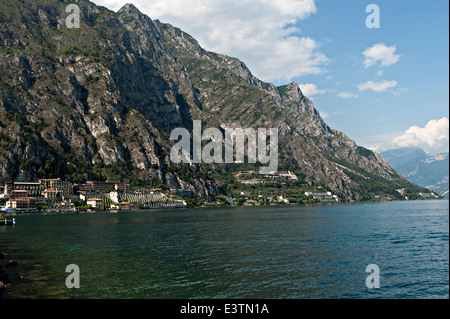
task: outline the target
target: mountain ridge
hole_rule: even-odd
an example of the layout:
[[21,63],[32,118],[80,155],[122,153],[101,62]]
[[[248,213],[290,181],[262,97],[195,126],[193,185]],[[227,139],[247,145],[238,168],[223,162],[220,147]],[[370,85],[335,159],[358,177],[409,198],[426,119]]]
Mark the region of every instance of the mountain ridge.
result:
[[449,153],[443,153],[434,155],[430,155],[420,148],[400,148],[382,152],[381,154],[400,174],[412,182],[420,186],[434,191],[440,195],[448,198],[449,192]]
[[179,167],[170,162],[169,156],[172,143],[168,137],[172,129],[179,127],[191,129],[193,120],[201,120],[204,127],[230,128],[243,127],[278,128],[280,137],[280,169],[293,169],[310,185],[320,185],[352,199],[366,198],[377,190],[391,194],[399,187],[418,188],[401,176],[378,154],[359,146],[343,133],[330,128],[295,82],[280,87],[258,80],[240,59],[204,50],[193,37],[177,28],[145,16],[131,3],[114,12],[84,0],[73,1],[81,8],[81,29],[66,29],[64,7],[73,2],[52,0],[25,1],[9,8],[10,0],[3,0],[0,18],[2,25],[0,48],[2,59],[0,63],[0,110],[1,120],[0,179],[29,179],[61,175],[72,180],[103,177],[138,180],[141,184],[150,183],[191,188],[200,196],[221,193],[221,186],[214,176],[231,168],[226,165]]

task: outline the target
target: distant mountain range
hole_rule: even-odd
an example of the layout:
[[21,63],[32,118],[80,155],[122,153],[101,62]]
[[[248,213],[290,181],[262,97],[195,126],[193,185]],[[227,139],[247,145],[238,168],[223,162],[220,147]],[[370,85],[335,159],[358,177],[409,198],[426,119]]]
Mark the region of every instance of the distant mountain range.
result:
[[438,154],[431,156],[422,149],[420,148],[400,148],[383,152],[380,155],[399,173],[410,181],[418,185],[434,191],[443,196],[449,198],[449,153]]

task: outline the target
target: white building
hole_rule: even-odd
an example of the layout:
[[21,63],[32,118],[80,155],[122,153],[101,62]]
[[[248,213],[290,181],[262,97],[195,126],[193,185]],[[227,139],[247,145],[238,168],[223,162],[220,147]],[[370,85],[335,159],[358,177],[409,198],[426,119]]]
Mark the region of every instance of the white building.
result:
[[86,203],[87,205],[92,207],[93,208],[103,208],[103,200],[98,198],[91,198],[86,201]]

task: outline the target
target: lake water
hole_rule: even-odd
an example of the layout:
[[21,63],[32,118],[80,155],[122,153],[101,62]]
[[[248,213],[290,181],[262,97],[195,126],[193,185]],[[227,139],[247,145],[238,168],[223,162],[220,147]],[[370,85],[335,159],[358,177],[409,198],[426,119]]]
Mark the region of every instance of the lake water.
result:
[[[0,251],[6,252],[19,263],[19,267],[7,271],[23,274],[26,281],[14,283],[6,298],[131,298],[184,299],[188,298],[253,299],[278,298],[289,299],[346,298],[449,298],[449,202],[445,200],[359,203],[354,204],[259,207],[158,210],[130,212],[37,216],[17,216],[15,226],[0,227]],[[65,271],[68,264],[77,264],[80,270],[81,289],[67,289],[65,282],[68,275]],[[380,270],[380,289],[366,288],[366,267],[370,264],[377,264]]]

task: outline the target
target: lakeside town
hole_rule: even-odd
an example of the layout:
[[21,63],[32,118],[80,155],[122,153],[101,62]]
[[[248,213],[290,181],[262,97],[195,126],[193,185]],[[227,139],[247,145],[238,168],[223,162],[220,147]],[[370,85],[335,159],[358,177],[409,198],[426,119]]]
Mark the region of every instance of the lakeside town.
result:
[[76,184],[59,179],[40,179],[35,182],[7,182],[2,186],[0,186],[0,201],[6,202],[1,211],[12,213],[13,211],[18,213],[37,212],[75,212],[81,210],[128,210],[134,208],[164,208],[187,207],[187,203],[178,196],[178,190],[172,190],[168,193],[164,193],[162,189],[143,189],[132,191],[130,189],[130,185],[126,183],[103,181],[88,181],[84,184]]
[[[298,182],[298,177],[291,172],[275,172],[256,178],[257,172],[249,170],[239,172],[233,176],[240,187],[230,195],[220,195],[213,198],[198,199],[192,189],[162,188],[141,188],[132,190],[129,184],[121,182],[103,181],[88,181],[82,184],[72,182],[58,178],[50,179],[40,179],[36,181],[26,181],[6,182],[0,186],[0,212],[8,214],[20,213],[55,212],[69,212],[107,210],[121,210],[167,208],[183,208],[195,206],[248,206],[271,205],[284,205],[308,203],[338,203],[345,200],[319,186],[312,188],[307,191],[294,193],[281,191],[275,192],[253,192],[246,190],[250,187],[261,185],[273,185],[282,186],[290,182]],[[408,188],[397,189],[400,199],[409,200]],[[434,192],[418,194],[423,199],[434,199],[440,198]],[[390,196],[375,195],[373,200],[393,200]]]

